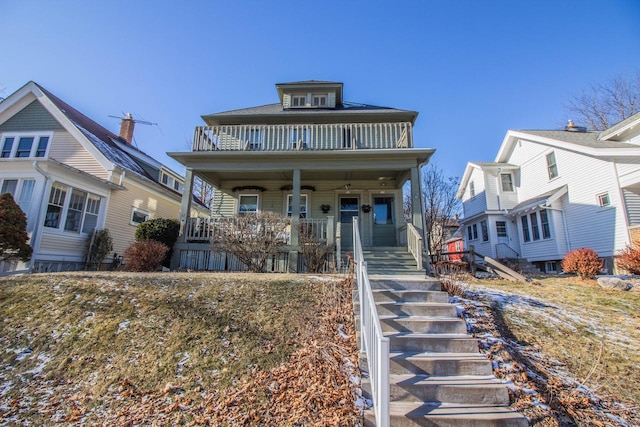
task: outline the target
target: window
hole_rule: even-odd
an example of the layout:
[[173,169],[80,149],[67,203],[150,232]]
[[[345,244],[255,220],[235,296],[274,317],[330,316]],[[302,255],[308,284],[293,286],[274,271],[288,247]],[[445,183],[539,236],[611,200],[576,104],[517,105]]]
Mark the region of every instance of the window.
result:
[[2,186],[2,190],[1,188],[0,194],[10,193],[13,197],[15,201],[15,199],[18,180],[12,179],[8,179],[3,181]]
[[58,184],[54,184],[51,189],[44,226],[51,228],[59,228],[61,215],[63,210],[66,197],[66,187],[62,186]]
[[476,193],[475,192],[475,188],[474,183],[472,180],[469,185],[469,190],[470,196],[471,198],[475,197]]
[[472,230],[471,226],[468,226],[467,228],[468,240],[472,240],[473,239]]
[[478,239],[477,223],[472,225],[473,235],[473,239]]
[[545,272],[548,273],[556,273],[558,272],[557,267],[557,262],[555,261],[546,261],[545,264]]
[[50,138],[49,136],[29,135],[27,136],[6,136],[2,143],[2,149],[0,153],[0,158],[9,158],[13,157],[17,158],[38,157],[45,157],[47,152],[48,145]]
[[133,209],[132,207],[132,213],[130,223],[132,225],[136,225],[136,226],[148,220],[150,216],[148,212],[138,208],[134,207]]
[[100,208],[100,197],[95,195],[89,194],[87,199],[87,203],[83,223],[82,228],[82,232],[87,234],[92,232],[96,228],[98,220],[98,216]]
[[327,105],[327,95],[314,95],[316,94],[312,95],[312,106],[317,107],[326,107]]
[[540,217],[542,232],[543,239],[546,239],[551,238],[550,228],[547,210],[545,209],[544,209],[540,211]]
[[598,194],[597,197],[598,203],[600,207],[603,207],[610,206],[610,200],[608,192],[606,193]]
[[522,230],[523,234],[523,240],[524,242],[528,242],[532,239],[530,239],[530,234],[527,216],[525,215],[521,217]]
[[484,220],[480,222],[481,227],[482,239],[485,242],[489,240],[488,231],[487,222],[488,221]]
[[67,231],[79,232],[82,218],[83,210],[84,210],[87,193],[74,189],[73,189],[71,194],[70,201],[68,206],[66,219],[65,223],[64,230]]
[[514,190],[513,185],[512,174],[508,173],[504,174],[500,174],[502,190],[504,192],[513,192]]
[[496,221],[496,227],[497,237],[508,237],[506,223],[505,221]]
[[456,240],[458,241],[455,241],[455,250],[458,251],[462,251],[462,242],[460,240]]
[[380,196],[382,197],[374,197],[374,205],[373,210],[374,220],[374,224],[394,224],[393,212],[394,198],[392,197]]
[[291,104],[289,104],[293,107],[302,107],[306,106],[306,95],[292,95],[291,98]]
[[[56,182],[51,189],[45,220],[44,226],[50,228],[60,229],[62,225],[64,231],[76,233],[89,233],[97,226],[101,197],[84,191],[65,186]],[[27,180],[23,185],[21,196],[21,207],[24,205],[29,206],[31,202],[31,197],[35,183],[31,180]],[[64,218],[64,224],[61,222]]]
[[[307,195],[305,194],[301,194],[300,197],[300,205],[299,210],[300,214],[300,218],[306,218],[307,216]],[[292,205],[293,195],[289,194],[287,198],[287,216],[291,216],[293,207]]]
[[549,179],[553,179],[557,177],[558,175],[558,171],[554,152],[552,152],[548,154],[547,153],[546,157],[548,173]]
[[258,212],[259,195],[246,194],[239,196],[239,205],[238,212],[240,215],[244,215]]
[[5,138],[0,156],[2,158],[8,158],[11,156],[14,139],[13,137],[9,137]]
[[534,212],[530,214],[531,226],[532,236],[534,241],[540,240],[540,235],[538,222],[537,217],[537,213]]

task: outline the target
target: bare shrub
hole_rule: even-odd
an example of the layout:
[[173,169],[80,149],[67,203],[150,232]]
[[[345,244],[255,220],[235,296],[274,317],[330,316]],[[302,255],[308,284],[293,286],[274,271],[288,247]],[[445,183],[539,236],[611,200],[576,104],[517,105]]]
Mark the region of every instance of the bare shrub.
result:
[[216,236],[212,246],[214,250],[224,250],[235,256],[246,265],[249,271],[256,272],[265,272],[269,259],[279,251],[287,243],[290,226],[289,218],[280,216],[270,212],[261,212],[261,213],[241,215],[217,222]]
[[126,259],[125,269],[130,271],[145,272],[157,271],[170,248],[166,245],[154,240],[142,240],[131,245],[126,251],[124,255],[125,261]]
[[319,239],[308,224],[300,224],[299,229],[299,241],[304,260],[305,268],[307,273],[320,273],[326,270],[325,266],[329,258],[333,251],[333,245],[329,245],[325,242]]
[[630,246],[626,246],[624,250],[621,252],[616,261],[616,265],[623,270],[627,271],[628,273],[636,275],[640,274],[640,249],[635,248]]
[[599,259],[598,254],[593,250],[589,248],[581,248],[568,252],[562,262],[562,268],[564,272],[577,274],[582,280],[587,279],[593,279],[603,269],[603,261]]
[[450,295],[463,297],[469,285],[464,280],[468,272],[468,263],[461,261],[439,261],[433,265],[432,269],[436,275],[440,278],[442,289]]

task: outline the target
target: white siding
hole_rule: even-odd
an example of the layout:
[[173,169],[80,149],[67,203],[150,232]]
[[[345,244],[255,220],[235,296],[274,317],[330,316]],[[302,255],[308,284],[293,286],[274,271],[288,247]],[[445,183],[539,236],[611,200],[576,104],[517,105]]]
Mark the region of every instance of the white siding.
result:
[[[487,208],[484,174],[480,169],[474,168],[471,174],[463,199],[463,209],[465,219],[484,212]],[[475,197],[470,197],[469,188],[471,182],[474,182]]]

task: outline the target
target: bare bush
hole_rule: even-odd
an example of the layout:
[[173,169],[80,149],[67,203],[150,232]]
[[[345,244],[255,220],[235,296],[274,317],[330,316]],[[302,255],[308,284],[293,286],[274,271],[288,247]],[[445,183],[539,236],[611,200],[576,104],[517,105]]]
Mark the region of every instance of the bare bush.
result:
[[627,271],[628,273],[636,275],[640,274],[640,249],[629,246],[627,246],[620,254],[617,258],[616,261],[617,266],[623,270]]
[[249,271],[256,272],[265,272],[270,258],[278,252],[287,243],[290,226],[290,219],[270,212],[261,212],[261,213],[241,215],[217,222],[216,237],[212,244],[213,250],[223,250],[233,255],[246,265]]
[[569,251],[562,262],[562,268],[565,273],[576,273],[582,280],[587,279],[593,279],[603,269],[603,261],[599,259],[598,254],[593,250],[589,248],[582,248]]
[[306,273],[319,273],[326,270],[326,265],[329,260],[330,256],[333,252],[334,247],[319,239],[313,231],[313,229],[306,224],[300,224],[299,229],[299,239],[301,250],[305,265]]
[[143,272],[157,271],[169,250],[168,246],[160,242],[153,240],[142,240],[131,245],[126,251],[124,255],[126,262],[125,268],[130,271]]

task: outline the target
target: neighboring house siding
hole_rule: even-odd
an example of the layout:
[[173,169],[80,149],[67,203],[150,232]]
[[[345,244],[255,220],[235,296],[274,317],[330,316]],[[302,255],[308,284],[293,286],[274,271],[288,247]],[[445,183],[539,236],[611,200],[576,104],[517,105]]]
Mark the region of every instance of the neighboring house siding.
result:
[[474,168],[469,181],[474,183],[475,193],[475,197],[470,197],[468,185],[465,190],[464,201],[464,216],[468,218],[481,213],[487,209],[487,205],[484,178],[482,171]]
[[35,100],[19,112],[0,125],[0,132],[44,131],[64,130],[60,124],[44,107],[39,101]]
[[130,223],[132,211],[134,207],[149,213],[149,219],[158,218],[178,219],[180,207],[176,200],[170,200],[163,196],[144,188],[143,186],[131,180],[126,179],[124,184],[126,191],[112,191],[109,201],[109,206],[105,223],[105,228],[108,228],[113,240],[114,251],[121,255],[135,241],[134,237],[137,226]]
[[232,217],[236,212],[236,199],[231,195],[218,190],[219,191],[215,191],[214,196],[212,210],[212,217]]
[[629,226],[636,226],[640,225],[640,190],[623,189],[623,194],[627,211]]
[[60,233],[48,232],[44,230],[40,246],[40,253],[37,261],[42,261],[47,260],[54,256],[56,260],[64,256],[71,257],[75,260],[81,260],[85,253],[86,235],[78,235],[74,236],[67,233]]
[[58,131],[54,133],[49,151],[49,157],[67,165],[106,180],[109,176],[108,171],[69,133],[65,131]]

